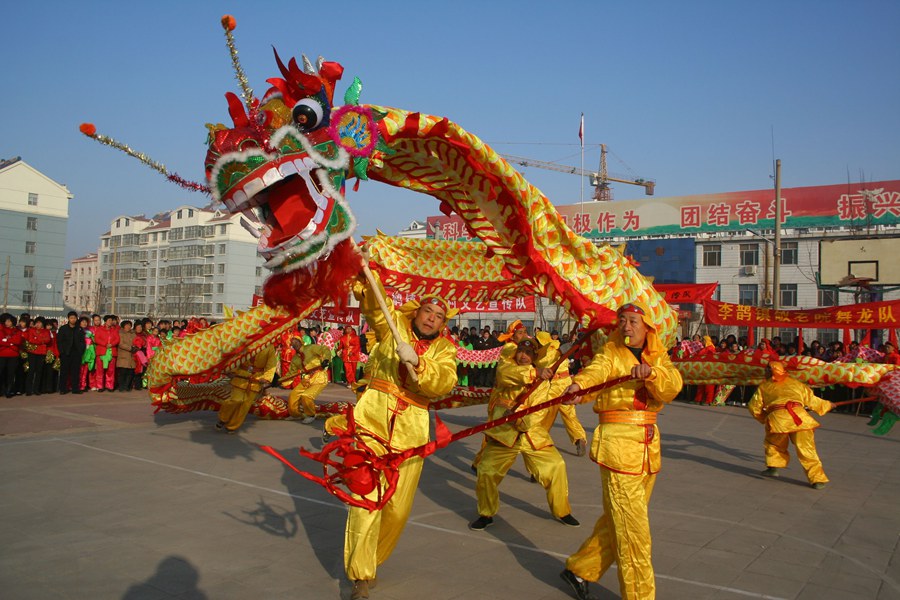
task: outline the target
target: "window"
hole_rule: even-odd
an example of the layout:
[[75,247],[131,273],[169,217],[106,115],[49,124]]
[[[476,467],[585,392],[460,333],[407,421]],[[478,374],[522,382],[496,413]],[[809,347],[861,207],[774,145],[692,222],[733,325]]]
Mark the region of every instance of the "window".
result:
[[218,283],[216,287],[216,291],[217,293],[222,294],[224,293],[224,283]]
[[27,217],[26,229],[29,230],[33,231],[37,231],[37,217]]
[[23,271],[23,277],[27,279],[35,277],[34,276],[34,266],[26,265],[25,264]]
[[33,303],[34,293],[30,290],[26,290],[22,292],[22,300],[24,305],[30,307]]
[[226,244],[223,243],[218,245],[218,252],[220,255],[224,255],[226,252]]
[[188,217],[192,217],[194,216],[194,212],[193,209],[188,209]]
[[130,222],[130,220],[129,218],[125,218],[125,226],[129,226]]
[[740,244],[740,265],[742,266],[759,265],[759,244]]
[[818,306],[823,307],[834,306],[838,305],[838,290],[818,289]]
[[262,267],[258,266],[255,269],[255,273],[256,277],[258,277],[262,276]]
[[103,246],[104,248],[108,248],[109,246],[109,239],[107,238],[105,239],[103,239]]
[[183,210],[178,210],[176,216],[177,219],[181,219],[182,218]]
[[38,194],[36,193],[29,193],[28,196],[28,205],[31,206],[37,206],[38,202]]
[[219,232],[222,236],[223,235],[226,233],[226,226],[227,225],[223,224],[219,226]]
[[704,244],[702,247],[703,253],[703,266],[721,266],[721,245],[708,245]]
[[121,222],[120,224],[121,219],[117,219],[115,222],[115,227],[118,228],[121,226]]
[[798,242],[782,242],[781,251],[781,261],[782,265],[798,265]]
[[797,284],[780,284],[779,307],[796,307],[798,304],[798,288]]
[[742,305],[754,306],[758,305],[758,286],[755,284],[739,284],[738,303]]
[[215,306],[215,311],[218,315],[219,314],[223,313],[223,303],[216,303]]
[[225,266],[227,266],[223,263],[219,263],[217,269],[218,274],[224,274],[225,272]]
[[36,242],[31,241],[27,241],[25,245],[25,253],[28,254],[35,254],[36,250]]
[[159,234],[155,232],[151,234],[151,241],[153,242],[157,242],[158,235]]

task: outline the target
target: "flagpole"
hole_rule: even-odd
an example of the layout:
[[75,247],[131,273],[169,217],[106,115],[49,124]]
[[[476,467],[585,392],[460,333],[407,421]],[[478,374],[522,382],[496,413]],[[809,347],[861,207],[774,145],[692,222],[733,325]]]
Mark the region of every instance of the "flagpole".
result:
[[[584,114],[582,111],[581,116],[581,123],[579,131],[579,135],[581,144],[581,172],[584,173]],[[581,177],[580,204],[581,204],[580,209],[583,216],[584,213],[584,176]]]

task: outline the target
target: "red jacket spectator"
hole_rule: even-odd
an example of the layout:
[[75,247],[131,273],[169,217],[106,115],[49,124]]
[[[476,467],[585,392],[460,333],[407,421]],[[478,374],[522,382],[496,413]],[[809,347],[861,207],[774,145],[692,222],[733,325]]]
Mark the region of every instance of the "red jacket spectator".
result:
[[17,327],[9,327],[0,323],[0,357],[6,358],[17,357],[20,353],[23,340],[22,332]]
[[340,338],[339,345],[341,359],[347,362],[358,362],[360,359],[360,345],[359,338],[353,329],[349,327],[346,327],[344,335]]
[[27,351],[31,354],[46,355],[50,348],[52,343],[52,339],[51,332],[47,329],[35,327],[29,327],[23,334],[24,341],[32,345]]
[[118,353],[118,345],[120,341],[119,331],[118,327],[112,326],[103,326],[94,328],[94,342],[98,359],[106,353],[108,347],[112,349],[112,356],[116,357]]

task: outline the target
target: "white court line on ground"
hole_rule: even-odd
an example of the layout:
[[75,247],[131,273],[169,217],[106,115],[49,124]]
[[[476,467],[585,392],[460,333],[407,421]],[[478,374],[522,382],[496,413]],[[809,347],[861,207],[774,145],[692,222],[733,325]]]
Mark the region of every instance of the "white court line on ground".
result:
[[900,584],[886,573],[882,573],[865,563],[836,549],[802,538],[784,533],[784,532],[765,528],[749,523],[689,513],[660,509],[659,512],[682,517],[705,520],[729,524],[779,536],[799,542],[838,556],[843,559],[853,563],[859,568],[877,576],[895,590],[900,591]]
[[[188,473],[212,479],[316,504],[346,510],[346,506],[338,502],[325,501],[266,487],[183,467],[128,454],[100,448],[79,442],[62,438],[49,438],[49,441],[55,441],[152,465]],[[453,535],[464,536],[507,547],[530,551],[563,559],[569,557],[567,555],[539,548],[506,542],[493,538],[488,538],[466,531],[459,531],[418,522],[411,518],[407,524]],[[690,580],[656,573],[656,578],[671,580],[704,588],[727,592],[746,597],[767,600],[789,600],[785,598],[752,592],[729,587]]]

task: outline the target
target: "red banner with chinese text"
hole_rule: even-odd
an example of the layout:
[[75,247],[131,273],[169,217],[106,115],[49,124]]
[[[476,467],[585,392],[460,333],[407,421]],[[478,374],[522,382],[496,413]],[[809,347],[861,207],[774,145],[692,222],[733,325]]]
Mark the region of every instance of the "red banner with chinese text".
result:
[[[460,313],[475,312],[495,313],[516,312],[534,312],[536,308],[535,297],[530,295],[522,297],[480,301],[457,301],[449,300],[448,303],[451,308],[456,308]],[[400,306],[413,299],[419,298],[416,294],[405,292],[387,287],[386,292],[396,306]]]
[[714,283],[696,284],[654,284],[654,289],[658,292],[663,295],[666,301],[671,304],[699,304],[704,300],[711,299],[719,283],[715,282]]
[[308,320],[345,325],[359,326],[361,321],[361,312],[359,307],[345,307],[341,309],[334,307],[327,306],[318,308],[307,316]]
[[720,302],[712,300],[703,300],[703,305],[706,323],[720,325],[734,325],[748,327],[773,327],[869,329],[893,329],[900,326],[900,300],[849,305],[806,310],[778,310]]

